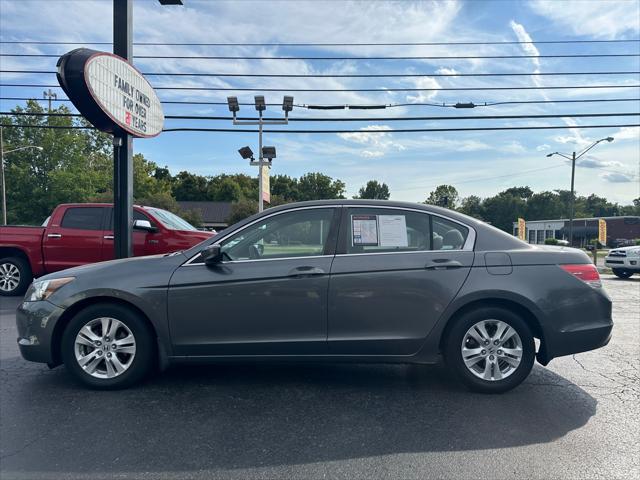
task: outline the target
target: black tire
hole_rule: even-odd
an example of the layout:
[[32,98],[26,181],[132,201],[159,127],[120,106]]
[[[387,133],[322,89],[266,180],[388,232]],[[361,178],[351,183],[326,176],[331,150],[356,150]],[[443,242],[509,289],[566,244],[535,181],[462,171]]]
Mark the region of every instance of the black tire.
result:
[[[33,279],[31,268],[29,263],[26,259],[19,257],[8,257],[0,258],[0,266],[11,265],[18,269],[20,277],[19,281],[15,288],[9,289],[0,288],[0,296],[14,296],[23,295],[26,291]],[[0,280],[2,276],[3,271],[0,271]]]
[[620,269],[614,268],[616,269],[612,269],[612,272],[618,277],[622,279],[626,279],[630,278],[633,274],[633,272],[626,270]]
[[[513,389],[525,380],[532,368],[535,358],[535,343],[529,327],[525,321],[518,315],[509,310],[498,307],[482,307],[467,313],[456,319],[447,334],[444,345],[444,355],[446,364],[466,387],[474,391],[485,393],[501,393]],[[520,363],[510,375],[500,380],[484,380],[473,374],[465,365],[462,354],[462,343],[467,332],[471,327],[482,320],[499,320],[506,323],[516,331],[522,343],[522,355]]]
[[[91,388],[106,390],[123,389],[142,381],[152,370],[156,362],[156,339],[153,331],[144,318],[134,310],[118,304],[102,303],[89,306],[78,313],[71,319],[64,332],[61,345],[61,353],[65,366],[75,379],[79,380],[82,384]],[[79,330],[92,320],[103,317],[113,318],[122,322],[135,338],[135,353],[128,368],[118,375],[111,378],[96,378],[83,369],[75,358],[75,341]]]

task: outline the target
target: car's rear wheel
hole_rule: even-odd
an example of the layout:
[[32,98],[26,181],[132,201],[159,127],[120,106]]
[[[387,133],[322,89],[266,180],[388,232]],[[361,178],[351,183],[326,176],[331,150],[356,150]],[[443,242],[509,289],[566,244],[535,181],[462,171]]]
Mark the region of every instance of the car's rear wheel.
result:
[[0,259],[0,296],[11,296],[24,294],[32,280],[32,273],[28,261],[20,257],[6,257]]
[[615,268],[617,269],[612,269],[613,273],[618,277],[622,279],[626,279],[631,277],[633,274],[633,272],[627,270],[619,269]]
[[484,307],[468,312],[457,319],[448,333],[445,343],[445,359],[447,364],[468,388],[484,393],[499,393],[507,391],[519,385],[530,373],[535,359],[535,343],[527,323],[512,311],[497,307]]
[[95,304],[81,311],[72,318],[63,335],[62,342],[62,356],[66,367],[74,377],[87,386],[99,389],[114,389],[125,388],[143,379],[153,367],[155,355],[154,337],[148,324],[137,312],[124,306],[116,304]]

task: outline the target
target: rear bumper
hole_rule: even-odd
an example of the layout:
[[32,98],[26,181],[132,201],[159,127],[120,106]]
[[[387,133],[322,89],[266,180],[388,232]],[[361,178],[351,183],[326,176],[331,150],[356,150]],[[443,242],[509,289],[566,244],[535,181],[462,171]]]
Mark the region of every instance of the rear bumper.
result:
[[545,338],[541,348],[536,357],[539,363],[546,366],[552,358],[579,353],[596,349],[604,346],[608,344],[612,335],[613,324],[610,318],[603,321],[601,325],[592,325],[582,328],[569,331],[559,332],[555,332],[552,338]]
[[16,321],[18,333],[18,347],[23,358],[29,361],[37,362],[41,363],[54,364],[52,348],[52,341],[54,329],[57,322],[64,310],[46,301],[40,301],[38,302],[24,302],[16,309]]

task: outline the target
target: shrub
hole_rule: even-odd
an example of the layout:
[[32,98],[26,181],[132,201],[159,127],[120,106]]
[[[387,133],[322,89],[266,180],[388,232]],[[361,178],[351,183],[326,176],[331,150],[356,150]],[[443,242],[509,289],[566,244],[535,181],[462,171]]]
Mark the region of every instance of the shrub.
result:
[[558,240],[554,238],[546,238],[544,242],[546,246],[547,245],[558,245]]

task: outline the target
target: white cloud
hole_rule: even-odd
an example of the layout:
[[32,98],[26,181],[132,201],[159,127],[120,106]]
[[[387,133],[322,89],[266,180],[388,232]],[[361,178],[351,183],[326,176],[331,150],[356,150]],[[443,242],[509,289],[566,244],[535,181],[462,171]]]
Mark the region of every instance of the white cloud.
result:
[[614,183],[628,183],[636,181],[634,176],[630,174],[614,172],[607,172],[600,175],[601,178],[607,182]]
[[612,135],[616,140],[636,140],[640,139],[640,127],[622,127],[618,132]]
[[604,1],[582,0],[567,0],[563,1],[551,0],[535,0],[527,3],[534,12],[545,17],[564,30],[568,30],[575,35],[584,36],[591,36],[601,38],[617,38],[627,35],[637,34],[640,30],[640,3],[636,0],[612,0]]
[[407,95],[406,100],[411,103],[421,103],[430,101],[437,95],[438,91],[441,87],[435,79],[431,77],[421,77],[414,80],[414,88],[429,89],[431,90],[415,92],[417,93],[414,95]]
[[547,144],[541,144],[543,145],[539,145],[536,147],[536,151],[540,151],[539,152],[548,150],[551,147]]
[[[536,73],[539,73],[540,66],[540,62],[539,58],[540,54],[535,44],[531,43],[524,43],[520,46],[526,54],[535,57],[531,60],[536,68]],[[533,42],[532,38],[526,30],[524,26],[512,20],[510,22],[510,26],[516,35],[519,42]]]
[[456,69],[452,68],[441,67],[436,70],[436,71],[437,74],[446,75],[452,75],[454,76],[450,78],[458,78],[456,77],[459,73]]
[[360,155],[367,158],[372,158],[384,156],[389,151],[393,149],[400,151],[406,148],[404,146],[394,141],[392,134],[385,131],[392,129],[386,125],[370,125],[360,129],[360,132],[344,133],[337,134],[341,139],[369,147],[361,151]]
[[593,156],[585,156],[576,162],[578,166],[586,168],[596,168],[616,167],[620,167],[624,165],[617,161],[605,161]]

